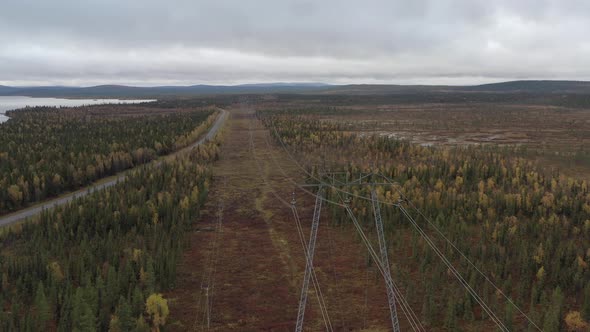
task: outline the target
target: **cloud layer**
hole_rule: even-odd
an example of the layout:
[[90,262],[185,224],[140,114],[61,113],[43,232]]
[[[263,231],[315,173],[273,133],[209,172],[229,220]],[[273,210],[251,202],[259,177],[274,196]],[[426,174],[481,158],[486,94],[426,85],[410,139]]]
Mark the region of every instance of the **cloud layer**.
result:
[[424,0],[352,1],[348,0],[294,1],[181,0],[177,1],[132,0],[123,1],[107,0],[78,1],[3,0],[0,12],[0,84],[13,85],[51,84],[86,85],[113,83],[144,85],[209,83],[216,84],[280,81],[319,81],[333,83],[433,83],[463,84],[515,79],[569,79],[590,80],[590,1],[556,0]]

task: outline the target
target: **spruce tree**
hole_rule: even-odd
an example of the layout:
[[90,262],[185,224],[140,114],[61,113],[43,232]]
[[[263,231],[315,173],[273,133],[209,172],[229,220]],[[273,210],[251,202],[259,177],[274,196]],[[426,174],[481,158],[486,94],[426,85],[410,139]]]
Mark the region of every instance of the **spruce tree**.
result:
[[135,320],[132,315],[132,311],[126,299],[121,296],[119,302],[118,308],[116,314],[118,318],[119,322],[119,326],[122,332],[132,331],[136,324]]
[[581,311],[582,316],[586,321],[590,321],[590,282],[588,282],[584,290],[583,299],[583,300],[582,313]]
[[96,331],[96,318],[94,313],[90,305],[85,301],[84,296],[84,290],[81,288],[77,288],[74,298],[73,305],[72,319],[73,331],[81,332]]
[[145,300],[143,294],[138,286],[137,285],[134,289],[132,296],[131,305],[133,316],[136,317],[140,315],[143,311]]
[[135,332],[149,332],[150,330],[149,326],[142,315],[140,315],[138,319],[136,321]]
[[457,326],[456,311],[456,303],[453,297],[451,296],[450,295],[447,305],[444,324],[447,329],[451,330],[455,330]]
[[50,307],[46,298],[43,283],[40,281],[38,285],[35,297],[34,302],[36,321],[36,326],[38,330],[44,330],[46,325],[48,321],[51,317]]
[[507,303],[505,309],[504,323],[506,327],[509,331],[513,331],[514,329],[513,325],[514,317],[514,307],[511,303]]
[[58,331],[72,331],[72,322],[71,318],[72,312],[72,303],[73,297],[71,293],[71,289],[68,287],[69,292],[67,291],[64,293],[62,307],[61,305],[60,317],[58,325]]

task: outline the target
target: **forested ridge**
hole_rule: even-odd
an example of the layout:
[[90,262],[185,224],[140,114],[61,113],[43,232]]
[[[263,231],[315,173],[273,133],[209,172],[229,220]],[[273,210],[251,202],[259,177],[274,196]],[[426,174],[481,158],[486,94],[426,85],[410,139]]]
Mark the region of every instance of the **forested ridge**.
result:
[[157,330],[165,323],[168,310],[166,301],[159,293],[174,285],[177,261],[186,245],[184,234],[198,217],[210,187],[211,177],[210,163],[218,158],[219,143],[211,142],[157,165],[142,166],[132,171],[125,182],[74,201],[65,206],[44,212],[34,221],[20,225],[3,233],[0,239],[0,271],[1,275],[0,310],[0,331],[41,331],[46,330],[69,331],[142,331]]
[[[590,317],[590,194],[587,181],[566,176],[556,171],[546,171],[539,165],[510,151],[518,148],[472,147],[426,147],[380,136],[364,136],[350,133],[340,122],[321,121],[308,110],[304,116],[295,111],[285,112],[268,110],[257,112],[280,144],[284,144],[301,160],[314,162],[334,170],[346,170],[350,179],[358,178],[361,173],[372,172],[384,174],[401,185],[397,187],[382,186],[377,188],[379,199],[390,204],[382,204],[382,213],[392,258],[394,279],[401,284],[422,320],[431,328],[456,329],[459,325],[473,331],[490,328],[490,322],[473,299],[454,279],[397,208],[392,205],[403,195],[417,206],[483,272],[545,331],[587,330]],[[513,306],[443,241],[439,239],[439,244],[460,268],[464,275],[511,330],[535,330]],[[355,214],[369,231],[374,227],[370,202],[353,197],[351,203]],[[333,224],[344,226],[349,222],[344,210],[334,206],[330,211]],[[369,197],[370,193],[366,187],[351,187],[353,194]],[[337,202],[342,196],[332,188],[326,195]],[[422,226],[432,231],[425,221],[416,216]],[[318,176],[318,167],[310,167],[309,171]]]
[[42,107],[24,109],[11,113],[11,120],[0,125],[0,215],[67,191],[77,189],[101,178],[147,162],[159,156],[172,152],[193,142],[205,131],[205,126],[213,121],[212,109],[185,112],[171,112],[150,114],[150,110],[140,114],[133,113],[134,107],[120,105],[112,106],[107,115],[97,112],[87,112],[85,107],[66,109]]

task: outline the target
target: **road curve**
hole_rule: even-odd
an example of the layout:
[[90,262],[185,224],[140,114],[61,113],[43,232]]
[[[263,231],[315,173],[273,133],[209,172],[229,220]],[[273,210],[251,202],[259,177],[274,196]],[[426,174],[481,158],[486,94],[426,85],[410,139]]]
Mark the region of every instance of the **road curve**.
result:
[[[96,183],[71,193],[64,194],[58,197],[25,209],[0,217],[0,227],[8,225],[36,215],[45,210],[66,204],[77,198],[85,196],[95,191],[101,190],[112,186],[126,179],[127,173],[134,169],[129,169],[119,175],[115,176],[108,180],[100,180]],[[229,112],[220,108],[220,113],[207,134],[191,145],[186,147],[171,154],[174,155],[188,151],[200,145],[213,138],[228,117]],[[161,161],[157,161],[154,166],[161,164]]]

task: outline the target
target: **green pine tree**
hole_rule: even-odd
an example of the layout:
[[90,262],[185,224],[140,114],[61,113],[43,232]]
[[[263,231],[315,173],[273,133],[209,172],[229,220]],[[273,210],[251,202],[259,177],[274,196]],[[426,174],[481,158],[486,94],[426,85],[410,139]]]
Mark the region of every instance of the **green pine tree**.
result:
[[590,321],[590,281],[586,286],[584,290],[582,312],[581,311],[582,316],[586,321]]
[[137,285],[134,289],[132,296],[131,305],[133,316],[136,317],[140,315],[143,312],[144,308],[145,300],[143,294],[138,286]]
[[556,332],[560,331],[562,310],[564,297],[561,289],[558,287],[553,291],[550,302],[547,305],[547,310],[543,324],[543,330],[547,332]]
[[113,315],[110,320],[109,323],[109,327],[108,331],[111,332],[119,332],[123,331],[121,329],[119,320],[117,316]]
[[45,330],[46,325],[48,321],[51,317],[50,307],[45,294],[43,283],[40,281],[38,285],[37,290],[34,301],[36,326],[37,330]]
[[464,309],[463,318],[469,321],[474,321],[475,317],[473,311],[473,305],[472,296],[468,293],[465,294],[464,305]]
[[73,331],[78,332],[85,332],[96,331],[96,318],[94,313],[90,305],[85,301],[84,296],[84,291],[82,288],[78,288],[75,293],[73,305],[72,319],[73,325]]
[[447,329],[452,331],[456,329],[457,328],[456,309],[456,303],[454,299],[455,298],[449,297],[445,317],[445,322],[444,324]]
[[511,303],[507,303],[505,308],[505,312],[504,321],[506,327],[509,331],[513,331],[514,329],[513,323],[514,319],[514,307]]
[[132,315],[132,310],[126,299],[121,296],[119,300],[119,303],[116,314],[118,318],[120,328],[122,332],[132,331],[136,324],[135,320]]
[[136,320],[135,332],[149,332],[150,330],[149,326],[142,315]]
[[71,290],[71,286],[70,288],[69,284],[64,292],[62,306],[61,304],[60,319],[58,325],[58,331],[63,332],[72,330],[71,322],[72,309],[72,305],[73,297]]

